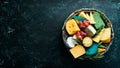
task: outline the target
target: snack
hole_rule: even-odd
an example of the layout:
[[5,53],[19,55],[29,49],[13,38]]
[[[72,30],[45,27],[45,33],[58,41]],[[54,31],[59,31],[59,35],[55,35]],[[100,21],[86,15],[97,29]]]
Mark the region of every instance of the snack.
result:
[[99,29],[102,25],[104,28],[105,25],[99,13],[98,12],[94,12],[93,15],[94,19],[96,23],[95,25],[96,29]]
[[105,29],[102,35],[101,40],[103,43],[109,43],[111,40],[111,28],[105,28]]
[[89,37],[85,37],[83,40],[83,45],[86,47],[90,47],[92,44],[92,39]]
[[66,29],[69,35],[72,35],[78,31],[80,31],[80,30],[75,20],[73,19],[71,19],[67,21],[66,25]]
[[110,22],[105,15],[100,12],[96,10],[79,10],[81,11],[76,11],[76,12],[71,14],[67,20],[66,19],[65,24],[63,28],[63,39],[68,48],[68,49],[75,59],[77,58],[84,59],[96,59],[103,58],[103,54],[108,50],[110,45],[111,45],[111,42],[114,36],[112,35],[114,35],[112,30],[113,30]]
[[76,46],[70,49],[70,51],[74,58],[77,58],[85,54],[85,50],[83,46],[81,45],[76,45]]
[[93,43],[91,47],[89,47],[86,51],[86,55],[91,55],[89,56],[96,54],[97,54],[98,50],[98,45],[94,43]]
[[100,40],[103,34],[104,30],[105,29],[102,29],[99,34],[94,37],[93,40],[94,41],[98,43]]

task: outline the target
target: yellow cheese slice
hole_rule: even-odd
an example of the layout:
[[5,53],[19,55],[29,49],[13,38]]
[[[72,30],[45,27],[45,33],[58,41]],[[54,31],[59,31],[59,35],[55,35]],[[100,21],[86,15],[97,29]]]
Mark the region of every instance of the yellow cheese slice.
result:
[[81,12],[80,12],[79,16],[86,18],[88,21],[89,19],[83,11]]
[[101,53],[106,51],[106,49],[100,48],[98,48],[98,53]]
[[97,22],[95,22],[91,11],[90,13],[90,18],[89,16],[90,20],[89,18],[90,24],[95,24]]
[[80,29],[77,24],[75,20],[73,19],[71,19],[67,21],[66,25],[66,29],[69,35],[72,35],[78,31],[80,31]]
[[101,40],[103,43],[109,43],[111,40],[111,28],[105,28],[105,29],[102,35]]
[[83,46],[81,45],[76,45],[76,46],[70,49],[71,54],[72,54],[75,59],[81,56],[86,53],[86,52]]
[[99,34],[95,36],[92,40],[98,43],[100,40],[104,31],[104,27]]

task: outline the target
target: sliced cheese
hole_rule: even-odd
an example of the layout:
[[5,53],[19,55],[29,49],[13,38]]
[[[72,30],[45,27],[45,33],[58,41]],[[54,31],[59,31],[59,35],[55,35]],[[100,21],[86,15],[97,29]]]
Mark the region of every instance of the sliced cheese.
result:
[[71,19],[67,21],[66,25],[66,29],[69,35],[72,35],[78,31],[80,31],[80,29],[77,24],[75,20],[73,19]]
[[86,52],[83,46],[81,45],[76,45],[76,46],[70,49],[71,54],[72,54],[75,59],[85,54]]
[[97,22],[95,22],[91,11],[90,13],[90,17],[87,12],[86,15],[90,24],[95,24]]
[[98,48],[98,53],[101,53],[106,51],[106,49],[100,48]]
[[89,19],[83,11],[81,12],[80,12],[79,16],[86,18],[88,21]]
[[104,29],[102,29],[99,34],[94,37],[93,40],[94,41],[98,43],[100,40],[104,31]]
[[111,28],[105,28],[105,29],[102,35],[101,40],[103,43],[109,43],[111,40]]
[[67,40],[68,47],[71,48],[75,46],[75,44],[79,44],[72,38],[74,37],[68,37]]
[[83,40],[83,45],[86,47],[90,47],[92,44],[92,39],[89,37],[85,37]]
[[92,37],[94,34],[95,36],[96,31],[94,27],[90,25],[85,29],[85,31],[88,35]]

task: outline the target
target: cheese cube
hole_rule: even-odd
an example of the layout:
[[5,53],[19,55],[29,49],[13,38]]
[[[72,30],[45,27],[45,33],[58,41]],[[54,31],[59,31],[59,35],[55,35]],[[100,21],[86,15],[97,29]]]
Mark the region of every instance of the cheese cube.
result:
[[70,49],[71,54],[72,54],[75,59],[85,54],[86,52],[83,46],[81,45],[76,45],[76,46]]

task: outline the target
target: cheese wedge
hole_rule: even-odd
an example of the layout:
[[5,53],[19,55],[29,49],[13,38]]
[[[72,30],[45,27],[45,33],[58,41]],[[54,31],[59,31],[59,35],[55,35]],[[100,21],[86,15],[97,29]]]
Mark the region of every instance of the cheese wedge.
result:
[[90,13],[90,17],[87,12],[86,15],[90,24],[95,24],[97,22],[95,22],[91,11]]
[[78,31],[80,31],[80,29],[77,24],[75,20],[73,19],[71,19],[67,21],[66,25],[66,29],[69,35],[72,35]]
[[102,29],[98,35],[97,35],[93,38],[91,39],[94,41],[98,43],[100,40],[104,31],[104,29]]
[[81,45],[76,45],[76,46],[70,49],[71,54],[72,54],[75,59],[85,54],[86,52],[83,46]]
[[83,45],[86,47],[90,47],[92,44],[92,39],[89,37],[85,37],[83,40]]
[[90,25],[85,29],[85,32],[91,37],[95,35],[96,31],[94,27]]
[[102,35],[101,40],[103,43],[109,43],[111,40],[111,28],[105,28],[105,29]]
[[100,48],[98,48],[98,53],[101,53],[106,51],[106,49]]
[[83,11],[81,12],[80,12],[79,16],[86,18],[88,21],[89,19]]

